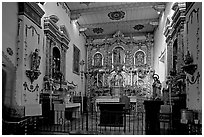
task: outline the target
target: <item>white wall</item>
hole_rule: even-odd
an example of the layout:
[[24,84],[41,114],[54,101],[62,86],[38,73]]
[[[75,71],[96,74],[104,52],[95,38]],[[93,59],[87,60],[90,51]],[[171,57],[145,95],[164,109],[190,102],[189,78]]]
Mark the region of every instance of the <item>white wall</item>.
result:
[[[167,56],[167,52],[166,47],[167,49],[167,43],[165,42],[166,38],[163,33],[165,28],[165,25],[167,17],[171,17],[173,14],[173,10],[171,8],[173,4],[173,2],[169,2],[171,3],[167,3],[166,8],[164,12],[162,12],[162,15],[160,15],[159,25],[154,34],[154,41],[153,58],[153,65],[156,73],[159,75],[160,79],[161,82],[165,81],[167,73]],[[164,50],[165,50],[166,54],[164,54],[164,63],[160,61],[159,62],[159,57]]]
[[[18,17],[18,12],[17,3],[9,2],[2,2],[2,50],[7,56],[10,59],[13,64],[14,65],[15,65],[16,55],[16,51],[17,35]],[[13,54],[12,56],[8,55],[7,50],[8,47],[12,49],[13,50]]]
[[[43,30],[41,29],[29,19],[26,16],[22,15],[18,16],[18,3],[16,2],[10,2],[6,3],[6,2],[2,4],[2,50],[7,58],[10,60],[15,68],[14,69],[16,76],[14,82],[10,83],[9,87],[10,86],[13,86],[12,95],[11,94],[12,102],[11,107],[15,107],[16,110],[19,115],[24,116],[24,106],[32,104],[32,105],[35,104],[39,109],[39,93],[42,88],[42,83],[43,79],[42,74],[38,77],[39,78],[32,83],[31,83],[30,79],[26,76],[26,70],[30,70],[30,60],[31,54],[36,48],[40,49],[40,56],[42,57],[43,34]],[[13,55],[9,55],[7,52],[7,48],[11,48],[13,52]],[[40,65],[40,70],[41,74],[43,69],[42,65]],[[27,83],[27,88],[24,87],[25,83]],[[39,86],[38,90],[34,90],[34,89]],[[43,63],[41,59],[41,64],[44,64]]]
[[[187,50],[187,46],[190,52],[190,53],[193,57],[194,62],[192,63],[198,64],[197,69],[194,74],[194,80],[197,76],[197,73],[200,73],[201,78],[200,76],[199,79],[194,83],[196,84],[191,84],[187,82],[186,90],[187,96],[187,108],[191,109],[192,110],[202,110],[202,3],[197,3],[199,2],[195,3],[186,16],[186,22],[188,22],[188,34],[185,30],[186,34],[185,41],[185,50],[184,54],[186,54]],[[188,75],[188,77],[190,80],[192,76]],[[198,11],[198,12],[192,12],[193,10]],[[186,26],[186,30],[187,30],[187,24]],[[198,19],[197,17],[198,14]],[[191,21],[192,18],[192,23]]]

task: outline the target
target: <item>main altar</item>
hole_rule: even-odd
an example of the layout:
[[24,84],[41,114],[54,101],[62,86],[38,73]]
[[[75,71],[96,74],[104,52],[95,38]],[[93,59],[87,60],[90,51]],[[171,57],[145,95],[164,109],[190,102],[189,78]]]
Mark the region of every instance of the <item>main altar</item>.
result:
[[137,109],[137,103],[139,99],[152,98],[152,87],[154,71],[151,66],[152,66],[153,34],[146,34],[143,36],[134,36],[136,37],[129,36],[125,36],[121,31],[117,31],[113,36],[108,38],[102,39],[88,39],[87,44],[87,64],[85,74],[87,81],[86,96],[91,97],[90,104],[90,108],[97,111],[97,104],[102,103],[119,103],[119,99],[121,95],[125,95],[129,97],[133,107]]

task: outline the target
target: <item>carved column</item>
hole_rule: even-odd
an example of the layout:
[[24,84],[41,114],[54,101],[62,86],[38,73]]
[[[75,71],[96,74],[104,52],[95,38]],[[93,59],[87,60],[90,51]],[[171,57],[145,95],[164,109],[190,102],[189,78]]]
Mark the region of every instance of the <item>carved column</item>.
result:
[[62,66],[62,72],[64,75],[64,79],[65,81],[66,73],[66,49],[64,48],[62,48],[62,61],[63,59]]
[[[61,52],[60,57],[60,71],[61,71],[63,75],[64,76],[64,66],[65,62],[64,57],[64,50],[61,44],[60,45],[61,49],[60,47],[60,54]],[[63,76],[63,78],[64,80],[64,78]]]
[[[89,70],[91,68],[92,64],[92,55],[91,57],[92,53],[91,55],[92,44],[91,41],[90,41],[86,43],[87,47],[87,70]],[[87,86],[88,84],[86,94],[88,96],[90,96],[90,91],[92,83],[91,85],[91,79],[90,74],[87,74]]]
[[50,66],[49,68],[50,60],[50,49],[51,41],[49,37],[46,37],[46,70],[45,75],[47,75],[47,77],[50,73],[50,68],[49,70]]
[[184,34],[182,33],[185,31],[181,30],[180,31],[179,33],[178,31],[178,49],[177,58],[178,56],[177,61],[178,61],[177,64],[177,72],[179,73],[183,70],[181,68],[184,63],[184,44],[183,40],[184,42],[183,37]]
[[147,55],[146,59],[147,61],[146,62],[147,64],[152,65],[151,62],[151,55],[152,57],[151,53],[151,49],[153,46],[153,42],[152,41],[148,41],[146,44],[147,48]]
[[167,44],[167,63],[168,61],[167,68],[167,75],[169,75],[171,70],[172,70],[173,64],[173,47],[172,49],[173,44],[172,46],[172,41],[169,41]]
[[49,60],[50,62],[49,64],[50,68],[49,66],[50,71],[49,69],[50,74],[50,78],[52,78],[53,66],[53,48],[55,44],[54,40],[53,42],[52,40],[49,48],[50,49],[49,52]]

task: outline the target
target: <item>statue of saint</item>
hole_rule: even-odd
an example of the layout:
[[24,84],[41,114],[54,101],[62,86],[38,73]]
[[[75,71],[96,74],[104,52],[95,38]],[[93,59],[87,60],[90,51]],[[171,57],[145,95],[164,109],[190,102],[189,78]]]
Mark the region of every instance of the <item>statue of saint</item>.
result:
[[39,55],[39,49],[35,49],[35,52],[32,53],[31,58],[31,70],[38,70],[39,68],[41,57]]
[[115,79],[115,84],[113,85],[118,86],[123,86],[123,82],[124,82],[123,78],[121,74],[116,74]]
[[119,61],[121,60],[120,49],[115,49],[113,53],[114,53],[114,63],[118,64],[122,62]]

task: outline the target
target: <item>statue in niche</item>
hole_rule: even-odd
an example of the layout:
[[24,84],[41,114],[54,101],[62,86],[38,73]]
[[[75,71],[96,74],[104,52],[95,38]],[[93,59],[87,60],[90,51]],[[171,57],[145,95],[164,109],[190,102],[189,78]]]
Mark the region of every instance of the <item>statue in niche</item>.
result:
[[123,77],[121,74],[116,74],[114,77],[114,86],[123,86],[124,82]]
[[123,49],[120,47],[116,47],[113,51],[113,63],[120,64],[122,64],[123,63],[124,53]]
[[115,59],[115,63],[119,64],[120,62],[120,51],[121,50],[118,49],[114,50]]
[[102,66],[102,55],[99,53],[98,53],[94,55],[94,66]]
[[38,70],[39,69],[41,57],[39,55],[39,49],[35,49],[35,50],[31,55],[31,70]]
[[136,64],[140,65],[145,63],[144,60],[145,55],[144,54],[142,51],[138,51],[135,55],[135,64]]
[[38,79],[38,78],[41,73],[39,69],[41,57],[39,55],[39,49],[34,49],[36,50],[32,53],[31,54],[31,69],[30,70],[26,70],[26,76],[30,79],[31,83],[32,84],[34,80]]

